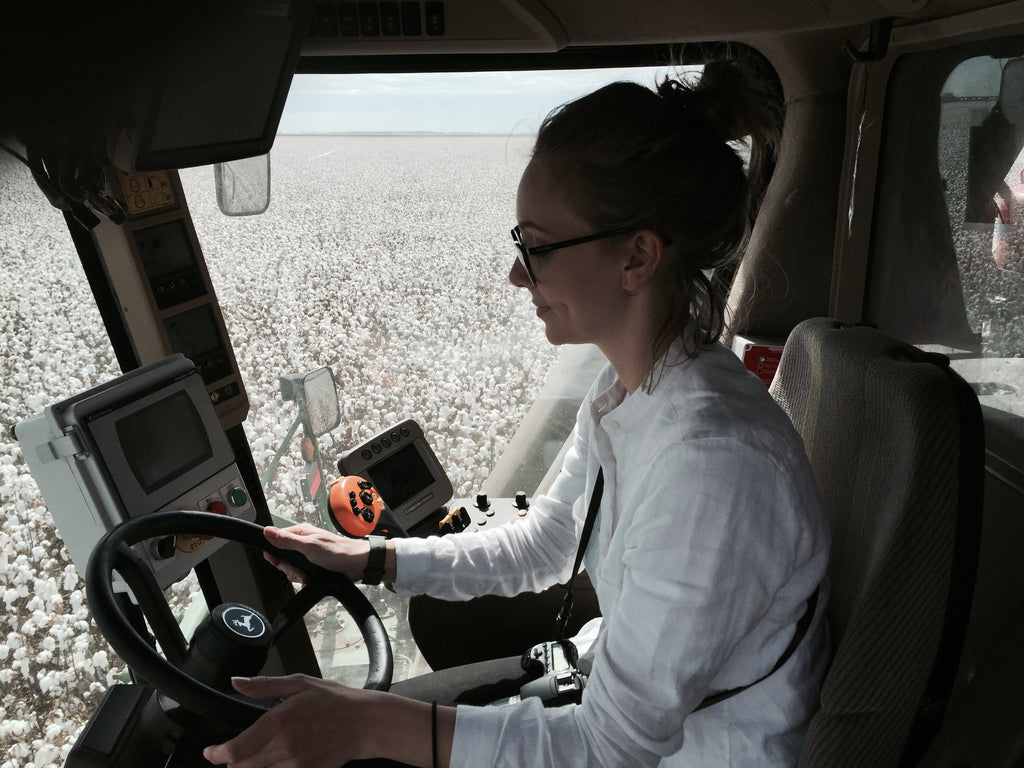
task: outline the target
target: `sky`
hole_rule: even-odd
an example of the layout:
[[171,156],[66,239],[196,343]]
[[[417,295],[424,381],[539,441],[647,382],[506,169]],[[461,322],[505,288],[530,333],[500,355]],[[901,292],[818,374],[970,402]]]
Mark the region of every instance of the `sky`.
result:
[[668,70],[661,68],[633,69],[612,69],[539,72],[498,72],[318,75],[295,75],[277,132],[292,133],[403,132],[535,133],[544,116],[555,107],[614,80],[634,80],[650,86]]

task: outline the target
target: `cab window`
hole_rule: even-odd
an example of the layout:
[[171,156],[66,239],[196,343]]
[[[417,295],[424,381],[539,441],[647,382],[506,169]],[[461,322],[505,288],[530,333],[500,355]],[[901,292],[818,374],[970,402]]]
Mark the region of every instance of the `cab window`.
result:
[[[529,159],[534,135],[548,110],[613,80],[630,79],[653,85],[662,68],[573,71],[366,75],[297,75],[293,84],[271,156],[273,200],[265,213],[254,217],[224,217],[217,207],[209,168],[186,169],[180,173],[252,406],[245,427],[271,510],[282,521],[307,522],[333,530],[324,488],[339,474],[336,458],[407,419],[415,419],[452,483],[455,498],[470,504],[482,490],[497,498],[534,493],[555,460],[574,423],[576,409],[602,360],[596,348],[557,350],[548,343],[528,297],[507,281],[516,254],[511,239],[518,180]],[[324,676],[360,686],[366,657],[358,630],[324,602],[306,618]],[[298,404],[284,393],[279,376],[326,369],[336,382],[339,425],[319,435],[295,431]],[[396,649],[395,680],[425,672],[406,624],[407,604],[383,588],[374,597]],[[494,467],[504,455],[504,481],[495,480]]]
[[[289,434],[298,414],[296,402],[282,397],[280,376],[329,368],[336,382],[340,424],[317,437],[326,482],[339,453],[404,418],[418,420],[461,497],[480,488],[547,382],[559,355],[546,341],[528,300],[506,281],[515,254],[509,232],[514,223],[516,186],[538,124],[549,109],[605,82],[630,77],[652,84],[654,73],[601,72],[458,75],[441,82],[414,76],[297,76],[272,157],[272,199],[264,216],[223,216],[218,208],[212,167],[185,169],[180,174],[252,407],[244,426],[273,512],[286,518],[321,524],[300,433]],[[0,437],[0,554],[5,615],[0,648],[0,766],[60,764],[108,685],[127,675],[90,620],[83,587],[8,428]],[[1,407],[7,427],[41,412],[43,407],[121,374],[63,216],[48,204],[23,163],[0,151],[0,332],[5,340]],[[311,619],[311,631],[325,675],[358,682],[362,649],[343,618],[323,613]],[[507,485],[532,492],[561,447],[575,410],[564,393],[578,391],[561,380],[548,385],[568,419],[555,419],[525,473],[511,475]],[[404,634],[404,606],[396,600],[377,605],[394,639],[397,678],[414,672],[416,648]],[[192,578],[172,586],[171,603],[183,618],[199,590]],[[500,122],[481,123],[480,116],[500,114]],[[382,588],[378,600],[395,600]]]
[[1024,93],[1017,78],[1024,68],[1024,39],[1009,39],[907,55],[896,64],[890,81],[865,318],[888,332],[931,350],[948,354],[955,369],[975,388],[985,413],[989,469],[1018,488],[1024,485],[1024,327],[1019,320],[1024,310],[1024,192],[1022,142]]
[[[272,154],[272,203],[261,217],[225,217],[217,210],[209,168],[185,169],[181,175],[252,405],[246,428],[273,513],[301,521],[326,523],[313,500],[317,484],[301,454],[302,430],[289,439],[297,405],[283,399],[278,376],[329,367],[337,383],[340,426],[315,438],[327,474],[337,473],[330,460],[405,419],[416,419],[452,481],[456,498],[471,498],[481,490],[541,391],[560,354],[546,340],[527,297],[507,281],[515,252],[510,238],[518,180],[529,158],[533,136],[549,109],[616,79],[631,79],[653,85],[663,68],[642,69],[382,75],[298,75],[294,80]],[[493,496],[535,491],[572,427],[576,404],[561,402],[538,446],[519,452],[506,487],[489,488]],[[569,390],[582,398],[593,372],[593,362],[583,366],[585,380]]]

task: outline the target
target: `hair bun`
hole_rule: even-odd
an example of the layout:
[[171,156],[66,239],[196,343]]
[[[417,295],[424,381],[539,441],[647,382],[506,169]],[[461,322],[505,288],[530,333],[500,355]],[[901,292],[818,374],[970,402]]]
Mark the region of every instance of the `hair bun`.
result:
[[750,77],[737,63],[729,60],[709,61],[698,78],[667,78],[658,85],[657,91],[665,103],[679,109],[685,108],[698,114],[723,141],[741,140],[750,135],[764,134],[775,135],[775,121],[766,113],[765,105],[773,102],[766,84]]

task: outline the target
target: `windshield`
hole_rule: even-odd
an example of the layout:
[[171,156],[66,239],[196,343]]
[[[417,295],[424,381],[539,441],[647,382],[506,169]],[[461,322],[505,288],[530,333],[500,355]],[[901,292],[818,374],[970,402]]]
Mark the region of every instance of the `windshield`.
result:
[[[305,436],[298,431],[278,457],[298,412],[295,403],[282,400],[278,376],[330,367],[337,383],[341,425],[316,439],[326,474],[336,473],[336,457],[407,418],[416,420],[451,480],[456,498],[472,498],[483,489],[503,495],[536,490],[570,430],[576,405],[553,409],[567,411],[529,457],[519,456],[506,484],[485,486],[560,356],[546,340],[528,297],[507,282],[514,254],[509,232],[514,222],[516,189],[540,122],[549,109],[614,79],[635,79],[652,85],[663,69],[388,75],[296,76],[272,154],[272,202],[265,215],[225,219],[217,210],[208,167],[180,173],[253,407],[245,426],[273,513],[323,524],[310,500],[313,479],[297,445]],[[571,393],[583,397],[589,378]]]
[[[297,77],[272,155],[272,200],[266,215],[230,218],[218,212],[211,167],[188,169],[180,174],[252,407],[244,426],[273,512],[291,519],[321,523],[300,433],[289,434],[299,413],[295,400],[283,400],[279,376],[330,367],[337,382],[340,424],[317,438],[326,482],[341,451],[408,417],[418,421],[461,497],[473,494],[494,476],[492,470],[537,399],[549,401],[542,422],[555,429],[542,438],[525,474],[510,472],[504,486],[533,492],[567,435],[580,392],[576,374],[550,379],[561,354],[547,343],[527,297],[509,285],[516,186],[539,122],[550,108],[625,74],[613,71],[453,76],[448,90],[439,76],[400,76]],[[125,669],[92,624],[82,584],[8,428],[0,439],[0,569],[3,573],[5,621],[0,637],[0,768],[60,765],[106,688],[125,677]],[[7,427],[37,414],[46,406],[120,374],[62,215],[48,205],[24,166],[0,151],[0,253],[3,257],[0,331],[4,336],[3,399]],[[325,671],[358,667],[359,646],[333,615],[315,619]],[[397,676],[408,675],[415,663],[415,648],[398,633],[403,606],[377,604],[396,640]],[[180,614],[197,588],[191,579],[171,587]],[[379,108],[401,103],[404,109],[378,123]],[[585,361],[572,356],[568,369],[574,373]],[[652,84],[655,74],[631,75]]]

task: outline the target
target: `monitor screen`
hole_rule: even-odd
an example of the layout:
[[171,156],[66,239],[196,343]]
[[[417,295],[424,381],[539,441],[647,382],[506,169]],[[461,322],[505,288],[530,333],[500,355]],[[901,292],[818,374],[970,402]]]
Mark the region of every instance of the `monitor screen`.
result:
[[136,230],[133,234],[133,240],[158,308],[163,309],[203,295],[207,292],[200,269],[183,220],[177,219]]
[[196,260],[182,220],[173,220],[168,222],[135,231],[133,237],[149,281],[159,281],[176,273],[196,268]]
[[373,482],[381,497],[391,509],[396,509],[433,483],[434,478],[430,470],[420,455],[415,443],[410,443],[385,458],[371,468]]
[[123,453],[137,481],[146,493],[150,493],[212,457],[213,451],[204,424],[192,400],[185,391],[179,391],[115,421],[115,430]]
[[148,69],[141,75],[141,124],[125,131],[114,158],[124,170],[142,171],[189,167],[266,154],[273,142],[308,22],[310,4],[304,0],[264,0],[260,3],[230,2],[196,4],[191,15],[181,16],[147,62]]

